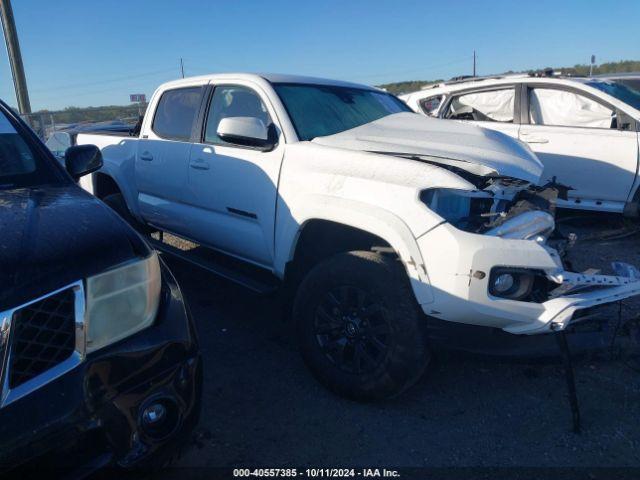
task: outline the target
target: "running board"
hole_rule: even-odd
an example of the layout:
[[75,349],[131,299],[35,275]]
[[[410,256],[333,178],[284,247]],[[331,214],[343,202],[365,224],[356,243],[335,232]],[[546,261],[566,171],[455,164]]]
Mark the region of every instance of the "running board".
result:
[[[153,248],[162,253],[174,257],[203,269],[220,277],[242,286],[258,294],[267,295],[275,292],[279,287],[280,281],[266,270],[249,265],[241,261],[213,251],[202,246],[198,246],[190,251],[186,251],[155,238],[147,237],[147,240]],[[222,259],[227,265],[223,265],[215,259]],[[235,262],[239,268],[233,268]]]

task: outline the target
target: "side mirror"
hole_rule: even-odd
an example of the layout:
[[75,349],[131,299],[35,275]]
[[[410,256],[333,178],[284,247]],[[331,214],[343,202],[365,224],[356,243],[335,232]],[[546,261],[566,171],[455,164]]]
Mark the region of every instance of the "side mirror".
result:
[[69,174],[76,180],[83,176],[99,170],[103,164],[102,154],[98,147],[94,145],[80,145],[68,148],[65,153],[65,167]]
[[218,136],[226,142],[245,146],[256,147],[265,150],[269,150],[273,148],[276,143],[274,139],[275,135],[275,128],[272,123],[268,128],[261,119],[253,117],[228,117],[222,119],[219,123],[217,130]]

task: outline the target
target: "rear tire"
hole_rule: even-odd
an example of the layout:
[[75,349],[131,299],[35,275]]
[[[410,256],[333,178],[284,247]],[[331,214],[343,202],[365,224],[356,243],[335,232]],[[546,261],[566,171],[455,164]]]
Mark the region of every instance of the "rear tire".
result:
[[396,396],[414,384],[424,372],[430,359],[426,330],[426,318],[419,310],[404,268],[397,258],[366,251],[354,251],[333,256],[314,267],[303,280],[296,296],[293,309],[298,340],[304,360],[316,378],[329,389],[342,396],[359,401],[373,401]]
[[144,235],[149,235],[155,230],[140,222],[132,215],[127,206],[125,199],[121,193],[116,193],[104,197],[102,201],[119,215],[123,219],[137,231]]

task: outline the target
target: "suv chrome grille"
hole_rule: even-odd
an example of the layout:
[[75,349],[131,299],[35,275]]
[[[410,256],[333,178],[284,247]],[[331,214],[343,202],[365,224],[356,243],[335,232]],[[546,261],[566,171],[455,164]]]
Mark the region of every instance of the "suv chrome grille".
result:
[[14,388],[28,381],[69,358],[75,350],[75,293],[73,288],[68,288],[23,307],[14,312],[12,323],[10,360],[9,369],[9,388]]

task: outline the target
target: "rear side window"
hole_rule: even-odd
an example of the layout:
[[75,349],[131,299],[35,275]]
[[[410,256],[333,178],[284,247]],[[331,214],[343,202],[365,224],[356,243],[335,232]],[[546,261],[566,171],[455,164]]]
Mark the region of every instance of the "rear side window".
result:
[[448,107],[445,117],[451,119],[513,123],[514,111],[515,91],[513,87],[507,89],[484,91],[469,93],[453,97]]
[[191,136],[192,127],[200,106],[202,94],[202,87],[189,87],[165,91],[159,101],[156,110],[153,122],[152,129],[158,136],[168,139],[188,141]]
[[606,129],[615,128],[615,118],[613,110],[585,96],[573,92],[547,88],[533,88],[530,94],[530,124],[542,125]]

